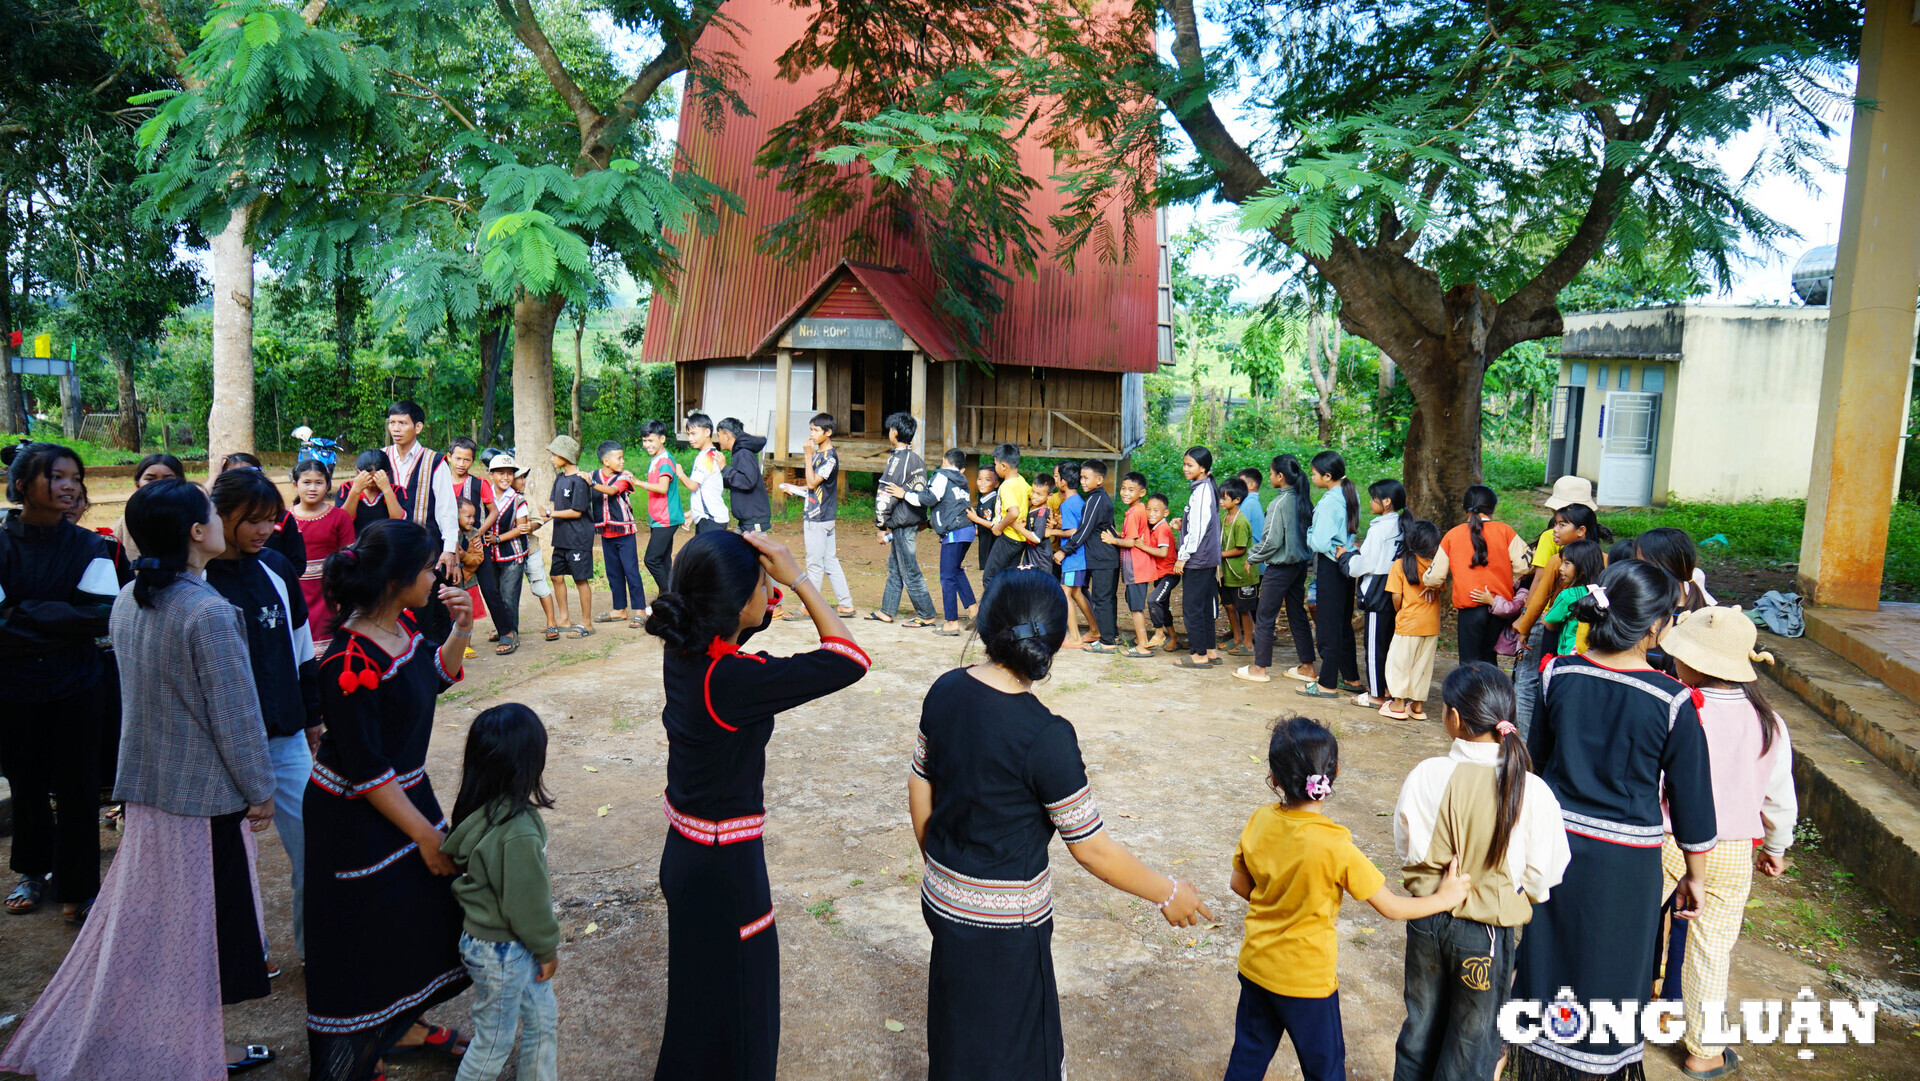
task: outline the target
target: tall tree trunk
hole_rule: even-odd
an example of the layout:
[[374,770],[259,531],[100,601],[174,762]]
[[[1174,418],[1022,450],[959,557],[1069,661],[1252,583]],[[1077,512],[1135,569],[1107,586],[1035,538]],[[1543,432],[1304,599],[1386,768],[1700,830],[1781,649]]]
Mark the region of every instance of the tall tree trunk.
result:
[[480,438],[483,445],[497,445],[496,433],[496,401],[501,362],[505,352],[510,332],[509,311],[504,308],[492,308],[482,313],[477,341],[482,371],[482,414]]
[[121,449],[137,452],[141,446],[138,404],[134,376],[131,345],[120,341],[107,347],[116,379],[117,419],[113,436],[114,445]]
[[245,235],[250,213],[244,208],[233,213],[225,229],[210,241],[213,299],[212,356],[212,404],[208,420],[209,469],[218,469],[218,462],[228,453],[255,450],[254,409],[254,370],[252,354],[253,312],[253,250]]
[[1466,488],[1482,481],[1482,446],[1484,375],[1488,364],[1487,335],[1496,308],[1490,295],[1477,285],[1459,285],[1442,296],[1449,324],[1445,338],[1431,342],[1432,351],[1402,358],[1401,367],[1416,401],[1402,463],[1409,504],[1415,516],[1428,518],[1445,529],[1464,520],[1463,499]]
[[581,318],[576,320],[574,331],[574,367],[570,395],[570,435],[577,441],[582,440],[581,401],[582,359],[582,343],[585,319],[585,309],[581,309]]
[[[13,284],[9,259],[12,236],[4,221],[0,221],[0,432],[19,433],[26,431],[23,420],[19,379],[12,371],[12,357],[11,334],[16,328],[13,317]],[[9,192],[0,191],[0,214],[4,214]]]
[[1337,369],[1339,360],[1341,329],[1337,321],[1329,318],[1324,312],[1316,310],[1309,318],[1307,330],[1308,340],[1307,356],[1309,375],[1317,391],[1316,411],[1319,423],[1319,441],[1322,446],[1332,447],[1334,437],[1330,401],[1337,382]]
[[533,297],[522,293],[513,306],[513,362],[511,378],[514,406],[515,456],[532,464],[527,493],[542,505],[547,503],[555,475],[547,448],[554,438],[554,399],[553,342],[555,329],[564,301],[559,296]]

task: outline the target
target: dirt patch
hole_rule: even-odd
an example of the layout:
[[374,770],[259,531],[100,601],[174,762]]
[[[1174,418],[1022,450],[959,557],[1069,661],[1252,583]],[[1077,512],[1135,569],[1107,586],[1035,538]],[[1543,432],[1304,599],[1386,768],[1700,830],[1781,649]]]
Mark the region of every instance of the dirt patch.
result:
[[[1155,661],[1067,653],[1039,696],[1074,723],[1110,831],[1151,866],[1198,881],[1218,925],[1175,933],[1147,906],[1083,874],[1056,841],[1056,956],[1071,1077],[1118,1080],[1219,1077],[1231,1044],[1237,955],[1246,907],[1227,890],[1231,854],[1245,819],[1264,799],[1265,728],[1276,715],[1298,711],[1330,723],[1342,740],[1344,772],[1329,810],[1383,869],[1393,867],[1390,815],[1401,781],[1414,764],[1447,748],[1437,725],[1390,721],[1368,710],[1297,699],[1283,682],[1255,687],[1222,670],[1189,673]],[[769,749],[767,850],[782,943],[782,1077],[799,1079],[923,1077],[927,935],[917,901],[918,867],[905,805],[905,778],[921,701],[932,679],[962,661],[963,640],[860,621],[853,633],[877,660],[869,677],[846,692],[783,716]],[[621,625],[583,641],[530,641],[512,658],[479,657],[441,706],[428,770],[444,802],[450,804],[464,728],[478,710],[505,700],[527,702],[554,732],[548,779],[561,804],[548,814],[556,894],[566,935],[556,987],[561,999],[562,1076],[589,1081],[652,1077],[664,1009],[666,913],[657,882],[666,745],[660,726],[659,645]],[[1802,985],[1836,997],[1833,979],[1873,980],[1911,996],[1920,985],[1919,942],[1813,848],[1785,880],[1763,881],[1734,965],[1733,997],[1791,998]],[[1341,919],[1341,986],[1353,1078],[1390,1077],[1401,1006],[1402,927],[1350,902]],[[289,946],[285,856],[266,833],[261,872],[276,960],[287,969],[272,998],[229,1010],[229,1033],[276,1047],[283,1060],[253,1074],[265,1081],[306,1076],[302,974]],[[1809,1063],[1778,1047],[1754,1048],[1743,1077],[1914,1078],[1915,1029],[1882,1014],[1878,1046],[1825,1048]],[[10,1034],[56,967],[73,933],[46,913],[0,920],[0,1039]],[[886,564],[870,532],[843,528],[840,549],[858,599],[877,599]],[[778,653],[805,649],[813,640],[805,624],[778,624],[755,643]],[[452,1078],[452,1064],[422,1060],[394,1064],[393,1081]],[[1671,1052],[1653,1050],[1651,1075],[1680,1077]],[[434,1012],[440,1023],[464,1024],[465,997]],[[1299,1076],[1290,1051],[1283,1049],[1270,1076]],[[796,527],[784,523],[775,532],[797,545]]]

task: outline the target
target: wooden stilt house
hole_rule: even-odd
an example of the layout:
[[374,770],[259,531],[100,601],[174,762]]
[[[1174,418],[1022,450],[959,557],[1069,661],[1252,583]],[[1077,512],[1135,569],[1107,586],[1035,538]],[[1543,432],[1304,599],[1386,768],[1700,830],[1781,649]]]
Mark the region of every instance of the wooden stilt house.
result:
[[[1044,258],[1038,273],[1003,286],[1004,306],[984,341],[984,361],[968,361],[933,304],[933,274],[912,226],[880,226],[859,261],[849,257],[847,240],[865,217],[857,211],[825,224],[817,256],[805,263],[782,261],[759,250],[764,229],[788,215],[793,201],[752,163],[770,130],[811,99],[828,76],[791,83],[778,78],[775,60],[805,28],[807,12],[776,0],[733,0],[726,9],[742,28],[740,42],[728,44],[746,75],[739,87],[753,115],[728,115],[718,131],[705,126],[691,105],[681,111],[679,146],[698,172],[743,197],[747,212],[727,215],[717,233],[679,237],[683,267],[672,289],[652,298],[643,346],[644,360],[676,363],[676,408],[738,418],[749,431],[767,436],[773,469],[797,467],[809,417],[822,410],[836,417],[843,466],[855,470],[878,470],[886,455],[885,416],[906,410],[921,421],[915,446],[930,459],[954,445],[975,456],[1010,441],[1030,455],[1122,461],[1144,438],[1143,376],[1172,357],[1163,227],[1146,214],[1113,225],[1134,235],[1134,258],[1109,264],[1086,252],[1071,270]],[[1021,148],[1026,174],[1042,180],[1055,171],[1051,153],[1035,143]],[[1029,200],[1034,220],[1044,223],[1066,200],[1049,185]],[[1050,250],[1054,236],[1043,230],[1041,250]]]

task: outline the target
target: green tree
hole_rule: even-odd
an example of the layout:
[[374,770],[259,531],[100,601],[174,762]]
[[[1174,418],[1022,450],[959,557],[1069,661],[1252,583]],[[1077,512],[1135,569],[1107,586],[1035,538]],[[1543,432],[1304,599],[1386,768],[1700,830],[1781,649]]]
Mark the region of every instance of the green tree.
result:
[[[1771,243],[1794,234],[1745,200],[1743,183],[1715,165],[1714,148],[1739,131],[1764,123],[1775,135],[1757,172],[1802,175],[1826,163],[1818,143],[1845,102],[1845,67],[1858,39],[1858,9],[1840,0],[1646,3],[1515,0],[1472,6],[1431,0],[1225,0],[1203,25],[1196,0],[1136,0],[1122,6],[1039,0],[1020,14],[1037,44],[1013,62],[987,54],[970,69],[1018,101],[1064,156],[1069,211],[1053,220],[1072,249],[1101,234],[1116,208],[1142,214],[1165,202],[1209,197],[1243,207],[1242,223],[1338,294],[1340,324],[1393,358],[1416,401],[1406,443],[1406,479],[1413,501],[1457,516],[1461,489],[1481,479],[1481,402],[1487,366],[1512,347],[1561,332],[1560,294],[1596,256],[1706,269],[1722,281],[1743,237]],[[1242,102],[1242,131],[1221,116],[1225,101]],[[1171,61],[1154,51],[1155,31],[1170,30]],[[817,127],[820,145],[847,141]],[[869,161],[891,148],[860,145]],[[1170,121],[1192,153],[1170,138]]]

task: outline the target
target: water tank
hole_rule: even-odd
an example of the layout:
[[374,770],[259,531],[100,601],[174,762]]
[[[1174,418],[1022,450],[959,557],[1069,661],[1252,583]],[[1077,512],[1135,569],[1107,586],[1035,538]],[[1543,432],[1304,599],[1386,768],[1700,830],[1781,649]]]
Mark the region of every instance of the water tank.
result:
[[1836,261],[1837,245],[1828,244],[1811,248],[1798,259],[1791,272],[1792,288],[1805,304],[1812,305],[1828,305],[1830,298]]

